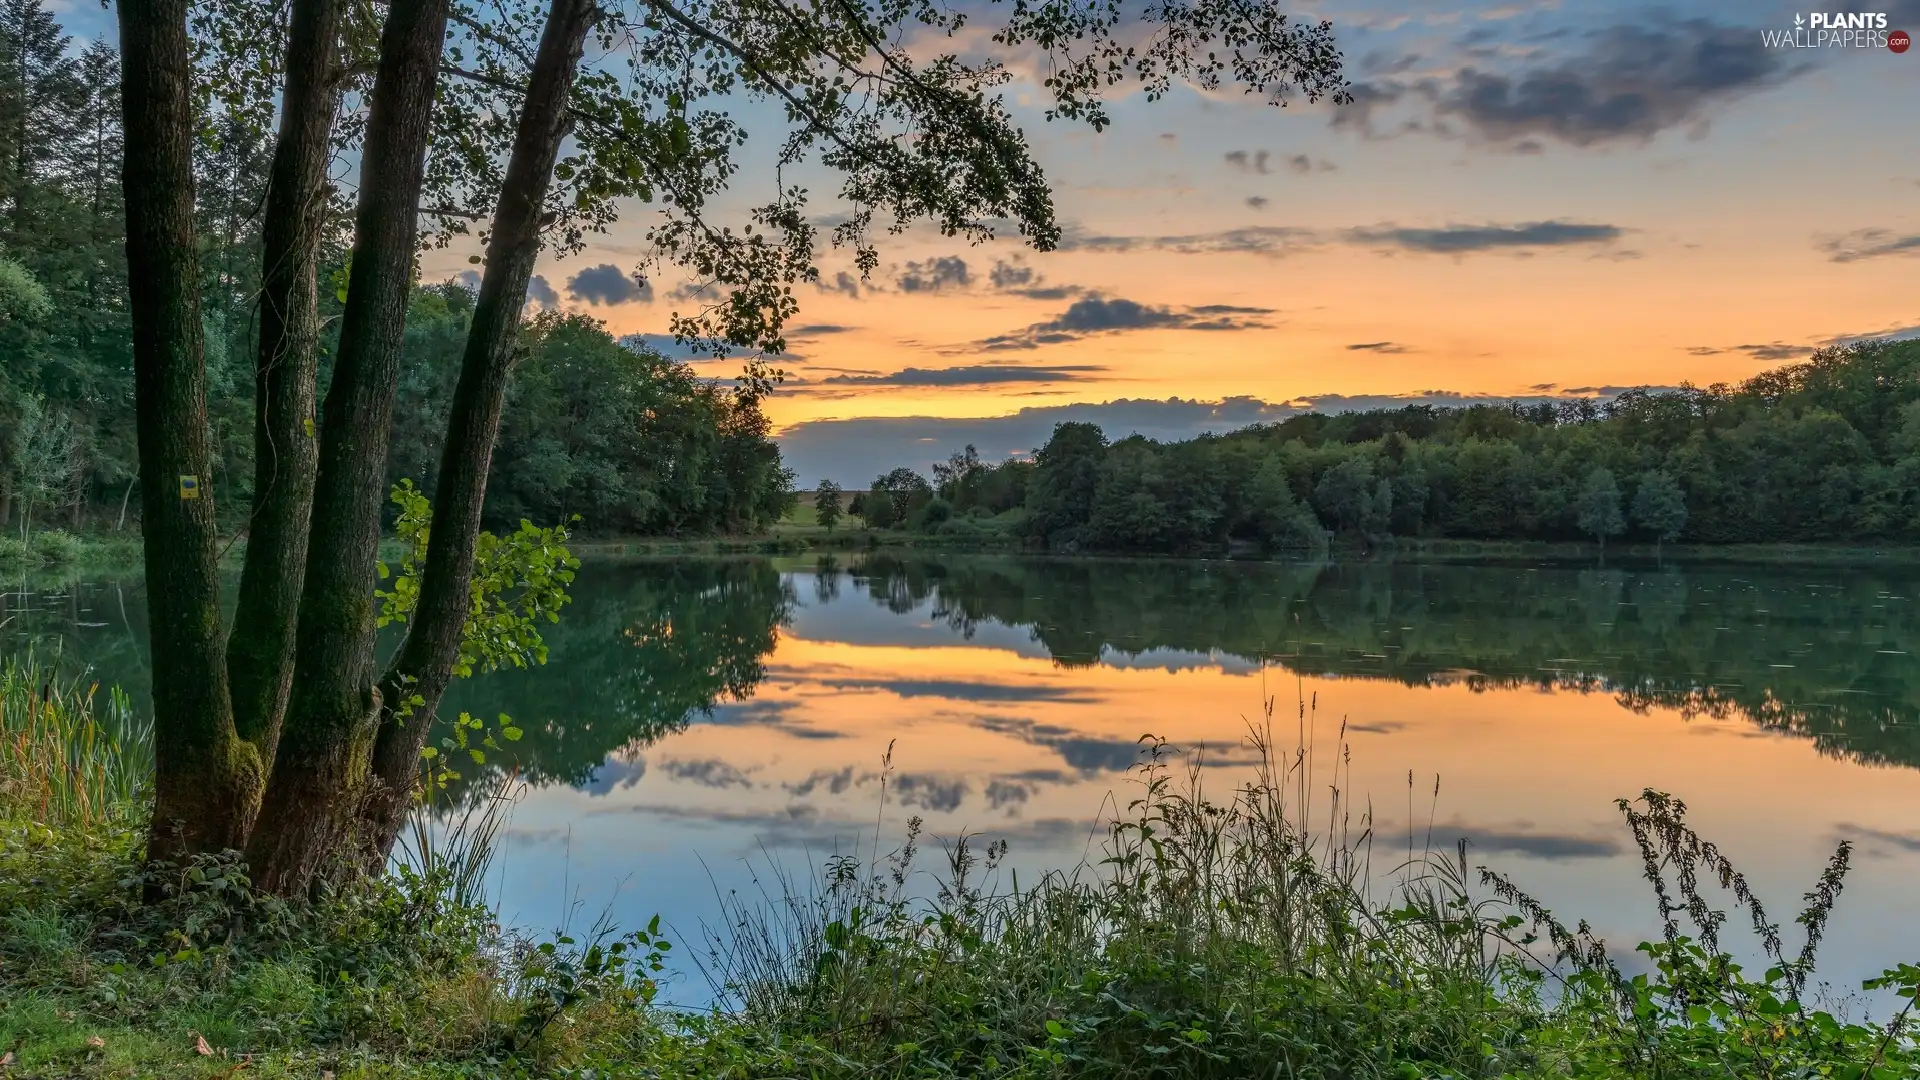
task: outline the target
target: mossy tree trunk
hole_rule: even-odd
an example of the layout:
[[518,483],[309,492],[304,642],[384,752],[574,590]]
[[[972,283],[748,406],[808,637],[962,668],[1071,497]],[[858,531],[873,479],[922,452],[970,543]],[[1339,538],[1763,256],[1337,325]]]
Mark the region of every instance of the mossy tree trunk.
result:
[[216,529],[198,281],[192,164],[195,124],[191,63],[186,25],[188,0],[124,0],[118,6],[122,67],[122,105],[126,144],[123,167],[145,566],[152,626],[156,791],[148,854],[156,861],[235,846],[245,840],[244,808],[257,794],[263,770],[258,754],[236,732],[228,688],[216,573]]
[[335,366],[325,404],[294,653],[294,689],[260,816],[247,845],[248,864],[258,887],[283,895],[302,893],[343,840],[362,795],[381,709],[375,678],[376,562],[401,341],[413,279],[419,201],[449,7],[449,0],[393,0],[387,16],[367,124],[347,302]]
[[[434,499],[433,524],[417,607],[404,643],[380,690],[391,717],[379,727],[361,838],[369,865],[383,865],[402,825],[430,725],[460,651],[471,600],[472,573],[492,453],[497,437],[516,335],[541,241],[544,207],[560,148],[569,130],[568,103],[588,33],[599,15],[595,0],[553,0],[534,63],[508,167],[490,231],[485,266],[451,409]],[[418,699],[403,715],[391,715],[396,702]]]
[[[255,475],[246,554],[227,658],[237,733],[255,746],[264,765],[274,759],[292,681],[295,635],[304,574],[316,462],[315,384],[319,342],[316,272],[327,194],[326,186],[332,128],[338,100],[336,67],[345,0],[295,0],[291,11],[280,124],[264,211],[256,384]],[[243,809],[249,829],[258,807],[258,792]]]

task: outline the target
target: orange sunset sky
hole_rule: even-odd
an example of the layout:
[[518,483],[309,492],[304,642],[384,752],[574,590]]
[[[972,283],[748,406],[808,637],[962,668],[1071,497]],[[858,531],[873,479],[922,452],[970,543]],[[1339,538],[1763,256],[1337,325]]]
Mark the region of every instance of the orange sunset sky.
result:
[[[1920,142],[1907,133],[1920,92],[1920,50],[1897,55],[1884,48],[1766,49],[1761,31],[1792,25],[1793,8],[1757,2],[1648,6],[1610,2],[1441,5],[1400,0],[1342,0],[1303,13],[1333,20],[1360,102],[1348,109],[1181,91],[1158,103],[1124,99],[1106,134],[1041,118],[1030,82],[1010,91],[1053,186],[1066,240],[1056,252],[1034,253],[1012,238],[977,247],[926,232],[885,239],[880,271],[858,288],[807,288],[782,366],[791,378],[767,408],[790,442],[802,431],[854,446],[879,418],[912,418],[919,428],[888,427],[943,451],[969,431],[949,422],[1027,412],[1034,422],[981,451],[1018,452],[1061,406],[1127,399],[1339,403],[1337,396],[1449,394],[1511,396],[1737,380],[1836,340],[1920,330]],[[580,255],[542,264],[537,301],[593,314],[619,334],[661,334],[676,307],[671,279],[632,284],[650,212],[638,206]],[[1920,0],[1881,1],[1894,23],[1920,29]],[[736,191],[742,202],[765,196],[771,174],[746,168]],[[431,254],[428,276],[463,270],[464,251]],[[699,365],[717,377],[738,370],[736,359]],[[829,251],[825,280],[847,266]]]

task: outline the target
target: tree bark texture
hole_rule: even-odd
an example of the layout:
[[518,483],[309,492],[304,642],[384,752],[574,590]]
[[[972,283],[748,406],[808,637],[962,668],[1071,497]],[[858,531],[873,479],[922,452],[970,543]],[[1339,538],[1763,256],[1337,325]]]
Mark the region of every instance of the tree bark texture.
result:
[[235,846],[244,841],[244,824],[234,812],[258,788],[263,770],[257,754],[237,735],[228,695],[216,572],[216,532],[194,221],[192,73],[186,24],[189,0],[122,0],[118,7],[122,61],[122,105],[126,146],[123,167],[145,566],[149,599],[157,792],[147,852],[155,862]]
[[[471,605],[471,581],[491,459],[497,437],[519,321],[540,247],[543,209],[560,149],[569,129],[568,103],[588,34],[601,13],[595,0],[553,0],[534,64],[491,229],[485,267],[451,408],[436,487],[430,542],[419,598],[404,644],[380,687],[390,712],[378,732],[361,836],[373,867],[383,865],[403,823],[425,741],[460,650]],[[403,715],[394,714],[392,704],[417,695],[422,701]]]
[[389,6],[367,124],[349,289],[332,381],[325,401],[305,572],[295,638],[294,685],[268,790],[246,854],[255,885],[278,895],[303,893],[356,818],[381,709],[375,679],[375,570],[401,340],[412,281],[420,197],[449,0],[396,0]]
[[[295,0],[291,12],[280,123],[264,211],[256,386],[255,465],[253,502],[234,626],[227,645],[230,690],[238,735],[254,745],[264,763],[272,763],[291,686],[296,624],[304,575],[316,463],[315,392],[319,331],[316,278],[331,136],[338,96],[333,81],[344,12],[344,0]],[[249,828],[259,805],[257,798],[243,808]]]

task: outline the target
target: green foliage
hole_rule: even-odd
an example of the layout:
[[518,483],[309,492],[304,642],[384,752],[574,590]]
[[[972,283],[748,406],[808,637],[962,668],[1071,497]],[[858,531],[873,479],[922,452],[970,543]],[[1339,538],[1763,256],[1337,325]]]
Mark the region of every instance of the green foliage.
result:
[[[470,592],[472,598],[454,674],[461,678],[507,666],[520,667],[544,663],[547,655],[540,625],[559,621],[559,609],[571,600],[566,590],[580,564],[565,547],[569,534],[565,526],[542,528],[523,520],[518,530],[501,538],[483,531],[476,544]],[[409,480],[394,485],[390,498],[399,509],[394,531],[406,549],[398,568],[379,563],[379,577],[392,582],[390,588],[375,590],[380,606],[378,626],[406,622],[419,600],[420,578],[429,550],[432,504]]]
[[842,491],[833,481],[822,479],[817,486],[813,507],[817,524],[832,532],[841,517],[843,510],[841,503]]
[[1622,514],[1619,488],[1611,471],[1603,467],[1596,467],[1587,476],[1578,493],[1575,506],[1575,521],[1581,532],[1602,543],[1609,537],[1617,535],[1625,530],[1625,520]]
[[1669,473],[1656,470],[1643,474],[1636,490],[1632,507],[1633,523],[1663,543],[1676,540],[1685,528],[1687,520],[1687,511],[1683,490]]
[[[484,519],[491,528],[508,529],[523,518],[539,521],[579,520],[599,533],[630,536],[755,533],[772,526],[790,506],[792,475],[782,464],[757,398],[702,380],[685,364],[668,360],[636,340],[619,342],[588,316],[543,312],[524,325],[498,443],[493,454]],[[406,334],[407,365],[399,393],[390,483],[412,475],[430,493],[439,467],[439,434],[444,428],[472,315],[473,293],[451,282],[416,292]]]

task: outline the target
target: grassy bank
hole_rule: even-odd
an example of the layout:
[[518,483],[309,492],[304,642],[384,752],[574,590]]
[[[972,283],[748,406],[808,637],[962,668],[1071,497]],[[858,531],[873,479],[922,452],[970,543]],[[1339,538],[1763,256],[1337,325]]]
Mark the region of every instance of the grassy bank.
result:
[[[938,890],[915,890],[917,831],[873,863],[836,858],[810,879],[768,878],[770,902],[732,902],[706,937],[673,945],[651,928],[536,940],[499,926],[478,895],[498,803],[481,799],[383,880],[338,888],[306,907],[257,898],[227,858],[156,872],[138,860],[140,762],[122,753],[138,733],[120,701],[17,664],[0,674],[0,1069],[8,1077],[976,1077],[1841,1077],[1882,1079],[1920,1075],[1906,1012],[1881,1025],[1842,1022],[1806,998],[1813,955],[1846,873],[1845,849],[1811,893],[1791,946],[1715,850],[1687,828],[1684,807],[1655,793],[1621,807],[1673,914],[1664,939],[1641,948],[1647,971],[1629,978],[1583,927],[1567,928],[1500,875],[1472,868],[1466,851],[1432,853],[1376,874],[1368,822],[1343,810],[1345,778],[1252,738],[1263,765],[1246,785],[1214,800],[1166,745],[1151,742],[1096,867],[1028,882],[1001,881],[1002,848],[949,843],[935,856]],[[658,1003],[658,980],[673,972],[712,979],[717,1006],[695,1013]],[[1738,968],[1720,941],[1751,921],[1772,968],[1756,981]],[[1910,1001],[1920,970],[1902,968],[1895,979]],[[1722,884],[1737,918],[1729,923],[1712,906]],[[1306,805],[1332,782],[1332,805]]]

